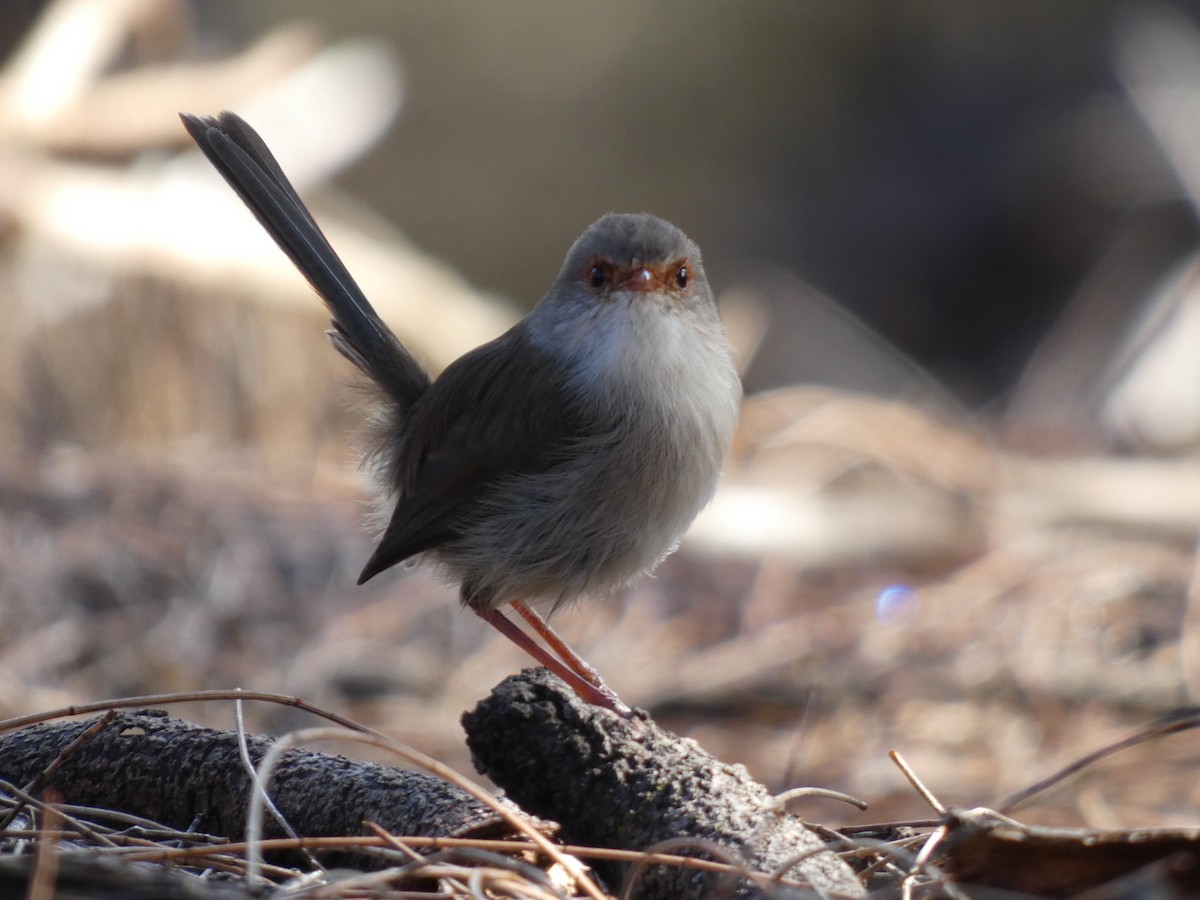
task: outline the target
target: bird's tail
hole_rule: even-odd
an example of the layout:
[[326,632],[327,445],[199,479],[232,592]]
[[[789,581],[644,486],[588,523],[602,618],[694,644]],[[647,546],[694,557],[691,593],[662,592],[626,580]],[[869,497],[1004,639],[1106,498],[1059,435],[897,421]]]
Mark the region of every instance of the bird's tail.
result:
[[333,330],[330,334],[334,346],[379,388],[399,411],[407,410],[430,386],[429,376],[379,317],[314,220],[261,137],[239,116],[225,111],[215,118],[181,114],[184,126],[211,163],[219,171],[321,297],[332,314]]

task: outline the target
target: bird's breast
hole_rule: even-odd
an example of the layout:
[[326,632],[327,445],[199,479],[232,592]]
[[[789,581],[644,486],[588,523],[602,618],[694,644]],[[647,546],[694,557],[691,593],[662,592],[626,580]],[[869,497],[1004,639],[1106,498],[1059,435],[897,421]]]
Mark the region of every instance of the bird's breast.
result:
[[600,456],[615,471],[623,472],[627,490],[640,491],[645,498],[643,520],[659,522],[655,541],[673,545],[702,506],[710,499],[732,439],[740,405],[741,389],[724,334],[714,309],[711,319],[699,318],[694,311],[634,307],[625,314],[597,317],[587,335],[587,341],[567,367],[573,395],[601,423],[607,422],[608,443]]
[[614,297],[607,302],[543,308],[530,316],[528,335],[534,347],[554,360],[563,380],[564,394],[582,421],[591,421],[604,444],[595,455],[641,480],[653,480],[679,497],[688,521],[710,495],[732,439],[740,405],[741,388],[716,308],[712,304],[688,306],[639,295],[630,298]]

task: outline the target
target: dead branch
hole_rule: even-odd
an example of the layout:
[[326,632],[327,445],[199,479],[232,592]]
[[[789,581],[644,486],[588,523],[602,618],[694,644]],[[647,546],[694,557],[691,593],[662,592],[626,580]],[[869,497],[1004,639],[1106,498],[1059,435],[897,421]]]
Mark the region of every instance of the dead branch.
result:
[[[581,702],[565,685],[541,669],[529,669],[505,681],[463,719],[476,768],[495,782],[526,811],[561,822],[566,841],[616,849],[647,850],[671,840],[673,852],[704,856],[722,852],[743,859],[749,871],[784,871],[784,877],[807,880],[820,891],[847,896],[861,896],[861,887],[850,869],[825,847],[821,839],[785,810],[743,767],[720,762],[692,742],[663,731],[643,715],[627,720]],[[661,866],[648,866],[638,874],[633,896],[640,898],[740,897],[754,895],[763,887],[746,878],[735,884],[715,884],[712,875]],[[611,864],[603,873],[618,883],[625,872]],[[691,845],[682,851],[680,839]]]
[[[130,864],[117,857],[108,857],[92,852],[82,852],[59,858],[53,896],[62,900],[118,900],[245,900],[262,895],[239,882],[217,878],[202,878],[162,866]],[[27,892],[37,861],[33,856],[0,857],[0,895],[11,897],[28,896]]]
[[1200,886],[1200,871],[1195,864],[1200,850],[1200,832],[1196,829],[1148,829],[1108,832],[1082,829],[1029,826],[980,811],[954,810],[946,818],[947,833],[940,846],[941,866],[963,884],[1031,894],[1040,897],[1083,896],[1088,890],[1096,890],[1095,896],[1195,896]]
[[[45,723],[0,736],[0,779],[19,786],[33,781],[57,760],[57,768],[43,782],[70,804],[124,811],[179,829],[195,828],[238,841],[245,837],[245,819],[251,784],[250,775],[240,759],[236,733],[202,728],[153,710],[122,714],[61,760],[58,755],[92,725],[94,721]],[[369,834],[363,823],[369,820],[396,834],[419,836],[463,836],[493,830],[500,820],[492,810],[445,781],[426,774],[311,751],[291,750],[283,754],[267,785],[274,804],[297,833],[308,837]],[[247,736],[250,759],[257,765],[273,743],[267,737]],[[263,837],[285,837],[282,827],[268,818]]]

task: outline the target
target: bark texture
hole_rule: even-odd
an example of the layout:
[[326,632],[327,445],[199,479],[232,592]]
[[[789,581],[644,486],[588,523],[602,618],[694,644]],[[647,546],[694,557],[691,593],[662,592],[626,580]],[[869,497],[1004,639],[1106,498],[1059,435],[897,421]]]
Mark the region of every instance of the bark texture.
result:
[[[766,789],[752,780],[743,766],[725,764],[701,750],[693,741],[665,732],[643,715],[627,720],[582,702],[566,685],[542,669],[530,669],[505,681],[462,719],[476,768],[495,782],[528,813],[560,822],[565,842],[642,851],[668,839],[685,838],[716,845],[744,860],[751,869],[772,872],[795,861],[788,876],[808,880],[816,889],[837,895],[860,896],[863,890],[850,868],[831,852],[821,849],[824,841],[776,803]],[[755,896],[763,891],[747,879],[721,880],[711,874],[656,865],[639,873],[632,896],[639,898],[698,898]],[[600,870],[616,884],[629,874],[612,865]]]
[[[69,753],[48,777],[41,777],[49,765],[96,721],[51,722],[0,735],[0,780],[19,786],[38,784],[38,789],[51,788],[67,803],[125,811],[179,829],[190,829],[238,840],[243,837],[251,779],[240,757],[236,733],[202,728],[152,709],[120,715]],[[295,748],[284,753],[272,774],[267,791],[287,821],[301,836],[347,836],[364,834],[363,820],[374,821],[394,833],[413,836],[461,836],[486,832],[500,824],[494,812],[459,789],[434,776]],[[249,756],[257,764],[270,747],[271,738],[248,737]],[[284,837],[281,827],[268,815],[265,820],[264,837]]]
[[[53,900],[261,900],[263,893],[219,877],[205,878],[159,865],[130,863],[96,853],[57,859],[53,886]],[[0,857],[0,897],[10,898],[27,897],[39,861],[34,855]]]

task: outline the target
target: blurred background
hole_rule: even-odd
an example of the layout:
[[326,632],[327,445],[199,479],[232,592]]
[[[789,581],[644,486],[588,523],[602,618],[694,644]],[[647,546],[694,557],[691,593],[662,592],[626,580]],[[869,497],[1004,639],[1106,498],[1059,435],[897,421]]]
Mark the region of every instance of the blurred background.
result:
[[[177,0],[29,0],[0,8],[0,589],[0,712],[11,714],[124,694],[235,686],[295,693],[385,729],[468,771],[457,716],[525,659],[456,607],[454,591],[411,569],[353,587],[371,545],[352,445],[361,414],[344,364],[326,345],[324,309],[184,135],[176,113],[236,110],[260,131],[385,319],[433,370],[504,330],[540,297],[577,233],[606,210],[647,210],[674,221],[700,243],[745,374],[748,399],[724,485],[680,552],[613,603],[563,612],[555,622],[626,699],[777,789],[815,782],[863,796],[868,814],[813,800],[805,818],[833,823],[928,815],[884,754],[899,748],[946,804],[989,805],[1073,758],[1195,699],[1194,542],[1200,499],[1200,314],[1195,253],[1200,172],[1200,5],[1099,2],[581,5]],[[1117,758],[1021,812],[1036,820],[1107,826],[1194,823],[1198,743],[1185,734]],[[298,723],[292,714],[260,708],[253,727],[279,732]],[[229,710],[199,707],[187,715],[227,726]]]

